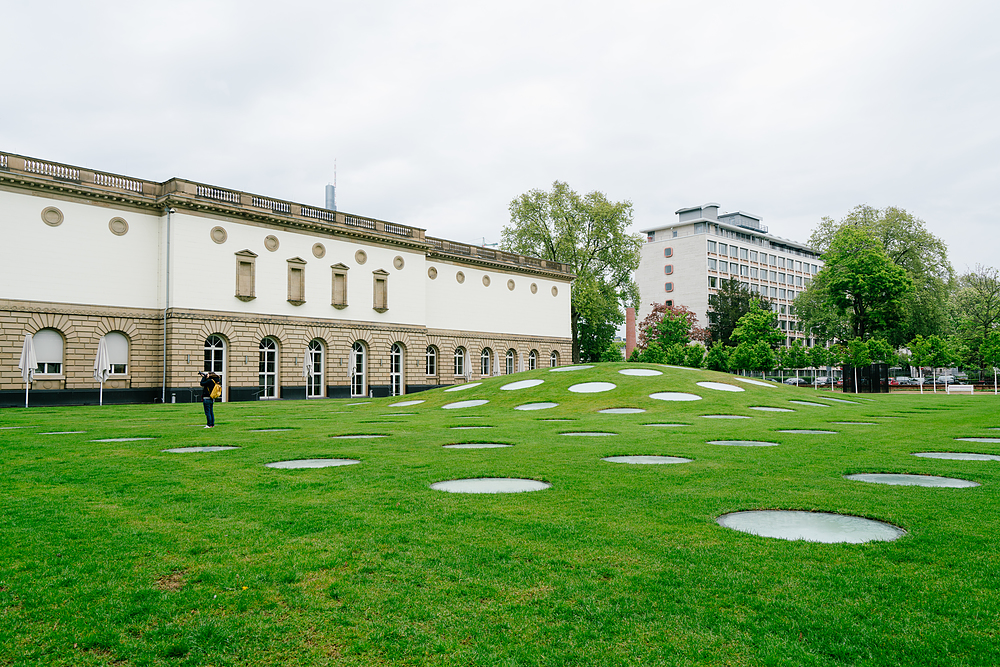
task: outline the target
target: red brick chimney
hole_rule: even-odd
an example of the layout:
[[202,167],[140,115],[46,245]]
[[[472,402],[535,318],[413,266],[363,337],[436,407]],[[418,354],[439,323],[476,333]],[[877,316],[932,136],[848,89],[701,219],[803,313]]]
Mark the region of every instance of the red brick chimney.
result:
[[635,308],[631,307],[626,307],[626,335],[625,356],[626,360],[631,356],[632,352],[636,346],[636,315]]

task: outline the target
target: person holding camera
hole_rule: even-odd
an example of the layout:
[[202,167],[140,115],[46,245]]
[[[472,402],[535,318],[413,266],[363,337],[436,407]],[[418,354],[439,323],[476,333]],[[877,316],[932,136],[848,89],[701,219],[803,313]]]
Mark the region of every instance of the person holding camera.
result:
[[214,415],[214,399],[213,394],[217,395],[221,395],[221,377],[213,372],[198,372],[201,377],[200,384],[202,388],[202,400],[207,422],[206,428],[213,428],[215,424]]

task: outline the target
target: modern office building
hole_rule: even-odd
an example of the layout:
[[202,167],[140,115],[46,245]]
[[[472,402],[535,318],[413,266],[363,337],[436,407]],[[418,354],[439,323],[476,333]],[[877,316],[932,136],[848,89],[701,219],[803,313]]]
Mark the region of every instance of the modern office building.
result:
[[570,286],[573,276],[566,265],[427,236],[423,229],[174,178],[160,183],[0,152],[0,405],[23,405],[25,387],[17,367],[25,334],[32,334],[39,361],[30,397],[33,404],[96,402],[98,389],[93,370],[99,339],[106,339],[113,371],[104,387],[104,401],[198,400],[197,371],[214,370],[222,375],[225,400],[393,395],[571,361]]
[[787,344],[799,338],[808,346],[813,341],[803,332],[795,315],[794,298],[807,286],[823,264],[818,253],[807,245],[771,235],[758,216],[739,211],[720,214],[718,204],[710,203],[676,211],[678,221],[642,230],[647,236],[636,278],[642,302],[638,314],[639,322],[650,313],[653,302],[685,306],[697,315],[701,326],[708,326],[709,295],[716,292],[722,279],[736,279],[753,292],[767,297],[774,305],[780,328],[787,333]]

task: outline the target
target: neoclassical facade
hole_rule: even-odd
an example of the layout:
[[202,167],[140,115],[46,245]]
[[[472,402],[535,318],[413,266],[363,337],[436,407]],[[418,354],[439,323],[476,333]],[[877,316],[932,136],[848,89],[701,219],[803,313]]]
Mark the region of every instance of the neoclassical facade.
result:
[[105,402],[198,401],[197,371],[213,369],[223,377],[225,400],[397,395],[571,360],[570,285],[573,278],[566,265],[426,236],[422,229],[178,179],[157,183],[0,152],[0,334],[0,405],[22,405],[24,386],[17,366],[25,333],[32,334],[39,362],[31,395],[33,404],[96,403],[98,385],[92,374],[99,339],[106,337],[113,371],[104,389]]

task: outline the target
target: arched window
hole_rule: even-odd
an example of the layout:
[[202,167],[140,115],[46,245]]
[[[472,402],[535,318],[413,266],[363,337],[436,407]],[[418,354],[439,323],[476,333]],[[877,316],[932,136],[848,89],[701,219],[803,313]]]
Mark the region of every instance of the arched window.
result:
[[390,352],[390,387],[391,395],[396,396],[404,394],[404,355],[402,346],[398,343],[394,343],[391,347]]
[[63,363],[64,341],[62,336],[56,329],[42,329],[32,336],[32,340],[37,360],[36,374],[61,374],[63,370]]
[[506,369],[505,367],[506,374],[510,375],[514,373],[514,368],[515,352],[513,349],[509,349],[506,354],[505,363]]
[[111,374],[120,375],[128,374],[129,344],[128,338],[123,334],[119,332],[109,332],[104,336],[106,348],[111,366]]
[[259,344],[259,398],[264,399],[277,398],[277,376],[278,346],[276,341],[272,338],[263,338]]
[[308,350],[309,359],[308,363],[311,374],[307,380],[307,397],[315,398],[324,396],[325,392],[324,371],[325,366],[324,362],[325,352],[323,342],[318,339],[314,339],[309,343]]
[[492,356],[490,348],[484,348],[481,353],[481,377],[489,377],[491,373],[491,364]]
[[465,376],[465,349],[461,347],[455,349],[454,360],[454,376]]
[[361,341],[357,341],[352,345],[351,360],[351,396],[366,396],[366,349],[364,345]]
[[217,335],[212,335],[206,338],[204,346],[204,363],[203,370],[206,372],[214,372],[223,378],[222,387],[222,401],[226,400],[226,387],[225,374],[226,368],[225,364],[226,358],[225,342],[223,338]]
[[426,375],[431,376],[437,375],[437,349],[433,346],[428,346],[426,349]]
[[558,362],[559,356],[557,351],[553,350],[550,354],[550,367],[554,368],[560,364]]
[[537,367],[537,359],[538,353],[534,350],[530,350],[528,357],[528,366],[527,370],[535,370]]

